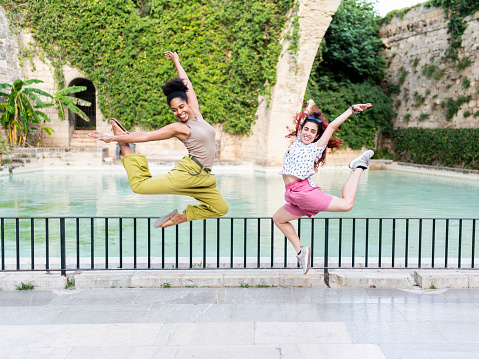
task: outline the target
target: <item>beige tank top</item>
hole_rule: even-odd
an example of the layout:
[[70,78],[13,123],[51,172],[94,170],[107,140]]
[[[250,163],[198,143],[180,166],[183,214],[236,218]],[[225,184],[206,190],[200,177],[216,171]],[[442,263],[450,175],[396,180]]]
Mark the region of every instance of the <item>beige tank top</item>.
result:
[[187,120],[186,124],[190,129],[190,133],[188,137],[182,141],[187,149],[190,156],[194,156],[205,168],[211,170],[213,165],[216,150],[215,137],[215,129],[199,115],[195,115],[195,120]]

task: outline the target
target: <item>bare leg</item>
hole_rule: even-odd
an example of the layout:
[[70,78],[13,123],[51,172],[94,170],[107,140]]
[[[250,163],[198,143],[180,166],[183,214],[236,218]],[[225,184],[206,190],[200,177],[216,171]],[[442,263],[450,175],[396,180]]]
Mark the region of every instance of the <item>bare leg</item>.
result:
[[344,185],[342,191],[342,198],[334,197],[326,210],[328,212],[345,212],[350,211],[353,207],[361,175],[363,173],[363,169],[357,167],[350,176]]
[[300,218],[300,216],[296,216],[289,213],[283,206],[273,215],[273,220],[277,226],[293,245],[297,253],[299,253],[301,246],[301,241],[294,228],[290,221]]
[[[134,153],[132,149],[130,147],[128,143],[120,142],[118,142],[118,143],[120,147],[121,155],[124,156]],[[115,136],[116,135],[120,135],[125,134],[123,130],[112,120],[110,122],[112,126],[112,130]]]

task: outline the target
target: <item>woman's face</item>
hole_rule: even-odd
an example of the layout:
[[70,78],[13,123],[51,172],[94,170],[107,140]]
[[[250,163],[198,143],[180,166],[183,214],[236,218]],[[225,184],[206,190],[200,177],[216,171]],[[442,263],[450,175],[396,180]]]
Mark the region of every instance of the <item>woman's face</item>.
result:
[[179,98],[173,98],[170,102],[170,107],[172,111],[174,116],[181,121],[184,122],[194,117],[194,115],[191,110],[191,109],[186,101],[178,97]]
[[317,124],[313,122],[309,121],[304,124],[301,133],[300,141],[305,144],[309,144],[313,142],[318,136],[318,124]]

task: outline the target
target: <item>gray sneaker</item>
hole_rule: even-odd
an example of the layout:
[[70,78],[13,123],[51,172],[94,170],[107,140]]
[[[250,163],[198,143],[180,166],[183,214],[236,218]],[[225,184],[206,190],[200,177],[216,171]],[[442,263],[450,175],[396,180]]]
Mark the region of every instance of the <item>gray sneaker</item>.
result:
[[374,151],[370,150],[363,152],[360,156],[359,156],[351,161],[348,167],[354,170],[359,166],[363,166],[367,168],[369,167],[371,157],[374,155]]
[[307,274],[310,268],[311,256],[311,252],[310,247],[307,247],[301,246],[301,251],[299,255],[297,255],[297,258],[300,265],[303,270],[303,274]]

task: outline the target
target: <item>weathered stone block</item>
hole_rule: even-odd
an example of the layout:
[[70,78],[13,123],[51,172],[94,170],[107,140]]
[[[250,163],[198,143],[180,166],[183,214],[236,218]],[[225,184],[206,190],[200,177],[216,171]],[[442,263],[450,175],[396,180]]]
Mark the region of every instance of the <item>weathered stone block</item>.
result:
[[414,273],[414,277],[417,285],[423,289],[428,289],[433,286],[438,289],[445,288],[468,288],[469,284],[467,275],[459,271],[453,270],[434,270],[416,270]]

